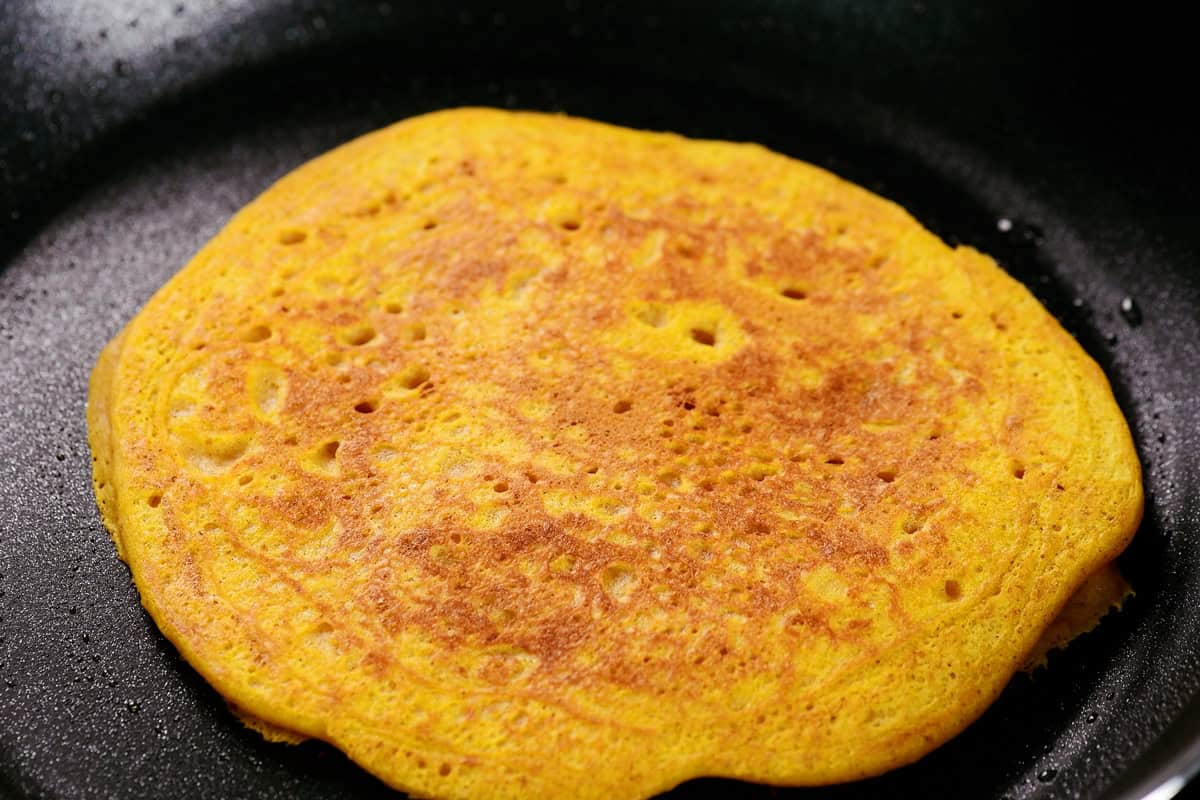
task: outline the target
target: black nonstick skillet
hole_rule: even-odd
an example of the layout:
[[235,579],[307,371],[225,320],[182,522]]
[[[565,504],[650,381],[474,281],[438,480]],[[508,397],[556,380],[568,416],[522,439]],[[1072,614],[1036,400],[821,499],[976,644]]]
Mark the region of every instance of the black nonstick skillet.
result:
[[1148,501],[1143,529],[1120,563],[1138,594],[1034,676],[1017,676],[997,703],[961,736],[913,766],[865,782],[810,790],[777,790],[729,781],[697,780],[677,788],[675,797],[796,797],[1167,798],[1200,768],[1200,211],[1193,132],[1183,121],[1198,96],[1187,25],[1151,4],[1113,8],[1012,0],[1002,3],[581,0],[511,3],[424,4],[399,0],[0,0],[0,796],[30,798],[371,798],[392,794],[324,744],[269,745],[243,727],[155,630],[93,509],[84,413],[87,377],[99,347],[243,204],[295,165],[355,135],[422,111],[465,104],[556,110],[638,127],[757,142],[828,168],[902,204],[947,241],[969,243],[994,256],[1035,293],[1104,367],[1133,429],[1145,468]]

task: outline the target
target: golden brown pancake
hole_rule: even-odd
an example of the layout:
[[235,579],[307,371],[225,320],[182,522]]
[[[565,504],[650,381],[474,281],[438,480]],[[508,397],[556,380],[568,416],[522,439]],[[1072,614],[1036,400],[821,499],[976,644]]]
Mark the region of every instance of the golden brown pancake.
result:
[[294,171],[241,211],[107,346],[93,376],[88,412],[98,503],[152,617],[185,658],[259,729],[328,740],[393,787],[448,797],[646,797],[699,774],[804,786],[866,777],[914,760],[962,730],[993,700],[1079,586],[1125,548],[1142,514],[1140,464],[1102,371],[1018,283],[974,249],[948,247],[897,206],[817,168],[751,145],[691,140],[557,116],[460,109],[420,117],[362,137]]

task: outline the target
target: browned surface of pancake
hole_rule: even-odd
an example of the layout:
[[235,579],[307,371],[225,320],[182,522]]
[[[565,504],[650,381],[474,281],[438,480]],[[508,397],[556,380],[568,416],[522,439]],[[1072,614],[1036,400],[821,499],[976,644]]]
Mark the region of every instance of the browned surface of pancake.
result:
[[862,778],[915,759],[962,729],[995,697],[1078,586],[1123,549],[1141,517],[1140,471],[1127,429],[1100,370],[1023,288],[975,250],[948,248],[898,207],[813,167],[750,145],[692,141],[553,116],[467,110],[420,117],[355,141],[295,171],[246,208],[157,295],[106,352],[94,376],[89,416],[100,505],[155,620],[188,660],[232,702],[262,723],[329,740],[388,783],[419,793],[450,796],[644,796],[704,773],[791,785]]

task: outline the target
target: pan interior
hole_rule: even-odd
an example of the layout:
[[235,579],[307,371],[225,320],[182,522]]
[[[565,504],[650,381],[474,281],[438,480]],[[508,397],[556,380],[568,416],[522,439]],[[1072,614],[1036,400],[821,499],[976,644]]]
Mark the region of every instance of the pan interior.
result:
[[1018,675],[998,702],[965,733],[917,764],[866,782],[822,789],[780,791],[707,779],[677,788],[675,796],[977,796],[1025,798],[1094,793],[1149,745],[1200,681],[1181,653],[1194,652],[1199,595],[1194,521],[1174,514],[1195,483],[1186,454],[1186,420],[1198,418],[1178,367],[1197,354],[1176,348],[1197,326],[1185,313],[1158,317],[1172,302],[1151,303],[1163,288],[1140,290],[1136,270],[1122,262],[1124,246],[1098,235],[1081,190],[1049,190],[1027,173],[889,105],[825,87],[786,92],[761,74],[647,74],[640,64],[614,62],[528,65],[412,64],[398,70],[391,51],[327,49],[232,74],[152,107],[143,121],[123,125],[72,163],[67,184],[9,252],[0,277],[0,381],[13,399],[0,415],[4,541],[1,566],[0,767],[16,792],[55,797],[99,795],[116,786],[124,796],[372,797],[389,793],[330,748],[312,742],[294,748],[268,745],[236,723],[215,694],[175,655],[143,612],[93,508],[83,413],[86,380],[97,349],[239,207],[291,167],[357,134],[435,107],[482,105],[555,110],[636,127],[673,130],[687,135],[753,141],[832,170],[904,206],[948,242],[967,242],[993,256],[1027,286],[1105,368],[1135,432],[1147,470],[1148,508],[1142,531],[1120,563],[1139,594],[1032,678]]

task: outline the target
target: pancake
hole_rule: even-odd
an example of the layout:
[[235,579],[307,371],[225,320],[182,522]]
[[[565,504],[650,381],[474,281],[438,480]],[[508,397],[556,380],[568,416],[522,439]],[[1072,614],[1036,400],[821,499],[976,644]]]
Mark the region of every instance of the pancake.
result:
[[898,206],[819,169],[753,145],[691,140],[560,116],[467,109],[420,116],[355,140],[295,170],[246,207],[105,347],[91,380],[89,422],[98,504],[151,616],[184,657],[253,725],[273,737],[325,739],[392,787],[445,797],[645,797],[702,774],[789,785],[823,784],[871,776],[922,757],[975,719],[1031,656],[1070,597],[1126,547],[1142,515],[1140,464],[1103,372],[1022,286],[975,249],[948,247]]

